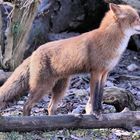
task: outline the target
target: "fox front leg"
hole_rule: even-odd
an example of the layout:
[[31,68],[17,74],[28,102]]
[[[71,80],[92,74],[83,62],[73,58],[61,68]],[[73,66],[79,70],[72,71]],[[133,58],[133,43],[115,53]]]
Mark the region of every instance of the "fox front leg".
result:
[[100,110],[99,109],[100,103],[101,105],[100,101],[101,103],[99,96],[100,88],[101,74],[96,72],[91,72],[90,85],[90,96],[88,102],[86,106],[86,114],[97,114],[98,111],[98,114]]
[[99,116],[102,110],[102,102],[103,90],[107,76],[107,72],[97,73],[93,72],[91,73],[90,88],[90,97],[86,106],[86,114],[92,114],[96,116],[98,118],[97,116]]
[[102,110],[102,103],[103,93],[105,85],[107,79],[108,73],[108,71],[106,71],[102,73],[101,81],[100,86],[99,97],[99,101],[100,101],[98,105],[99,106],[99,110]]

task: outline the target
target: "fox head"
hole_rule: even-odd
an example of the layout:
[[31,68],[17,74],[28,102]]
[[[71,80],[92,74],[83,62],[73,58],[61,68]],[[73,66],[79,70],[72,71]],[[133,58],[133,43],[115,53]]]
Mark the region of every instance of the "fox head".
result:
[[110,3],[109,7],[110,7],[111,12],[112,12],[114,17],[118,22],[124,31],[127,31],[128,34],[128,31],[130,35],[136,34],[140,34],[140,17],[138,13],[135,9],[128,5],[118,5]]
[[110,9],[108,13],[106,15],[103,21],[102,22],[100,27],[103,28],[101,27],[105,28],[109,28],[111,24],[112,25],[117,24],[119,28],[117,29],[121,29],[123,33],[124,33],[131,36],[132,35],[136,34],[140,34],[140,17],[138,13],[135,9],[128,5],[118,5],[111,3],[109,5]]

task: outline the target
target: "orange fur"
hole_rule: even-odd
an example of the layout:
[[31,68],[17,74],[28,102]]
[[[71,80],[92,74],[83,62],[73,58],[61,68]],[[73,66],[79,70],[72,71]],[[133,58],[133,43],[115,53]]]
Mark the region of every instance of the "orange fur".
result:
[[28,89],[29,73],[29,69],[30,57],[23,61],[23,62],[13,73],[7,80],[4,84],[4,85],[0,87],[0,109],[4,109],[9,103],[10,102],[14,100],[19,98],[21,95],[25,95],[25,94]]

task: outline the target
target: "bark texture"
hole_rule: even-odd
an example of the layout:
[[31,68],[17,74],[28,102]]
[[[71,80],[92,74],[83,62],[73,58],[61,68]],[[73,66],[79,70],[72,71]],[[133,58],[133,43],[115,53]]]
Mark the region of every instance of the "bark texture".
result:
[[140,112],[133,112],[127,111],[129,112],[114,113],[106,114],[102,114],[99,118],[99,119],[96,118],[92,115],[66,115],[46,116],[42,116],[22,117],[5,117],[1,116],[0,119],[0,130],[1,132],[14,131],[24,132],[27,131],[35,131],[39,130],[43,131],[50,130],[65,129],[63,128],[70,129],[76,129],[80,128],[84,129],[103,128],[121,128],[125,129],[130,130],[135,126],[140,126]]
[[2,24],[0,25],[4,25],[1,28],[2,32],[1,39],[2,44],[1,42],[0,56],[1,67],[5,69],[10,69],[12,70],[20,64],[23,60],[24,53],[26,49],[27,43],[27,41],[29,37],[30,30],[32,26],[32,23],[35,17],[38,3],[38,0],[31,0],[33,1],[25,0],[18,0],[13,2],[13,6],[11,3],[1,3],[1,9],[0,9],[3,16],[2,17]]

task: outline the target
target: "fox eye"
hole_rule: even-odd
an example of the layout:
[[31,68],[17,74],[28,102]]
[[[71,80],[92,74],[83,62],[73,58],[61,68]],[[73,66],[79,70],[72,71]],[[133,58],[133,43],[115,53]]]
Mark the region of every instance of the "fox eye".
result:
[[139,16],[137,19],[138,22],[140,20]]
[[136,22],[139,22],[140,20],[140,18],[136,18]]

